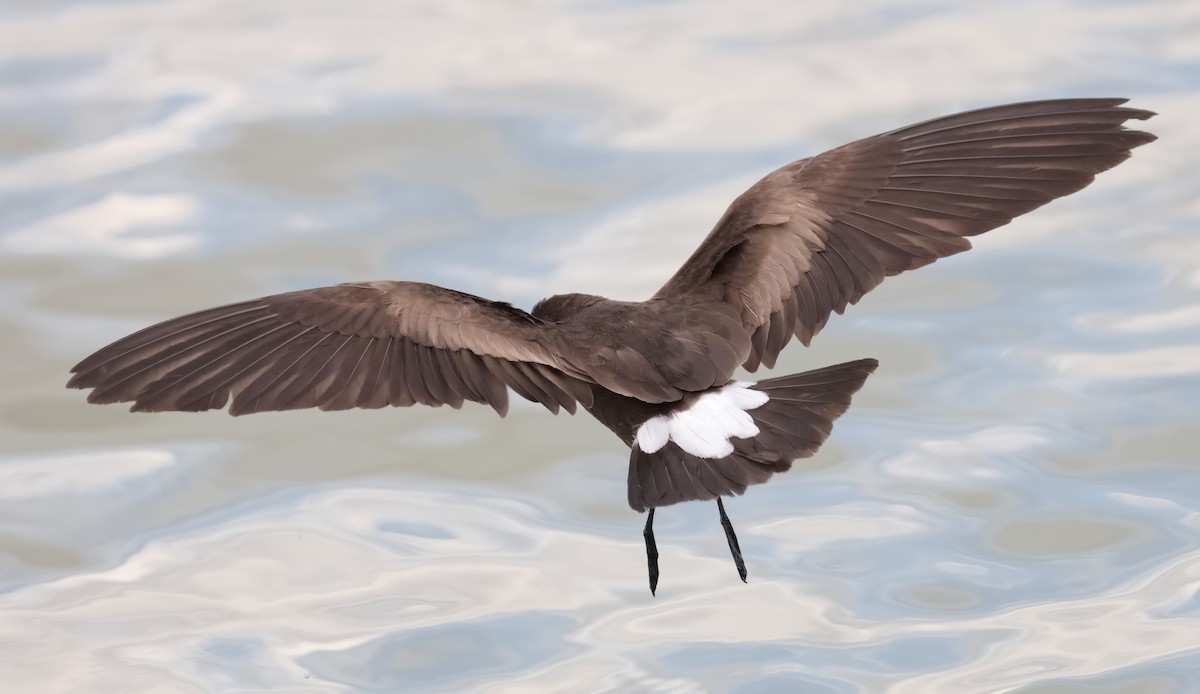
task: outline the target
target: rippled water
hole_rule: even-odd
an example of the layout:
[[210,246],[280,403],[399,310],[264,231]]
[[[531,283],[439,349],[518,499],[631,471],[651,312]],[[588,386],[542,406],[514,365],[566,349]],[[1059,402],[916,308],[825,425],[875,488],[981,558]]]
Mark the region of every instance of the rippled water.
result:
[[[1200,260],[1200,118],[1200,4],[1192,2],[1013,2],[999,8],[948,2],[545,3],[165,0],[161,2],[13,3],[0,10],[0,636],[0,681],[9,692],[373,691],[378,692],[1200,692]],[[63,389],[68,367],[109,340],[170,315],[264,294],[355,279],[400,278],[439,283],[528,306],[544,295],[573,289],[641,299],[670,274],[739,191],[770,168],[859,136],[968,107],[1034,98],[1123,95],[1162,114],[1147,126],[1162,138],[1089,189],[979,240],[978,250],[888,282],[824,331],[813,349],[789,348],[776,374],[872,355],[883,362],[819,456],[728,504],[749,563],[750,584],[738,582],[711,504],[672,506],[657,516],[663,575],[657,599],[647,593],[640,517],[625,506],[625,450],[599,424],[518,404],[504,421],[480,407],[330,413],[133,415]]]

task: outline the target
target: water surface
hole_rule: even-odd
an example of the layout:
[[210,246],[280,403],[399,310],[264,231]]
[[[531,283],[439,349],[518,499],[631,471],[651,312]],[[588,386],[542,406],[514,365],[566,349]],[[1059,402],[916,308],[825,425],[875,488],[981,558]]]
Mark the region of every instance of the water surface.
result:
[[[1199,4],[1186,2],[1012,2],[1001,8],[945,2],[547,3],[165,0],[11,4],[0,23],[0,622],[0,678],[7,691],[66,692],[957,692],[1200,692],[1200,272]],[[851,139],[964,108],[1037,98],[1117,95],[1162,114],[1147,126],[1162,138],[1084,191],[978,240],[977,250],[887,282],[822,332],[812,349],[788,348],[776,374],[872,355],[882,362],[818,456],[728,504],[748,560],[750,584],[738,582],[711,504],[682,504],[657,514],[663,575],[657,599],[647,593],[640,517],[625,506],[625,450],[601,425],[516,402],[505,421],[481,407],[324,413],[134,415],[63,389],[69,366],[111,340],[163,318],[248,297],[351,280],[395,278],[440,283],[524,306],[563,290],[644,299],[676,268],[736,194],[772,168]]]

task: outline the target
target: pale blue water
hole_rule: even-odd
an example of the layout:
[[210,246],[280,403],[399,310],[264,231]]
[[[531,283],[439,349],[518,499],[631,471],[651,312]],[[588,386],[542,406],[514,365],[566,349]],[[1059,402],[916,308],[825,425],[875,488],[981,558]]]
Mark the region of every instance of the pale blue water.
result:
[[[930,3],[512,3],[168,0],[163,2],[15,3],[0,10],[0,686],[6,692],[1023,692],[1200,692],[1200,176],[1200,4],[1192,2]],[[571,290],[642,299],[671,273],[737,193],[771,168],[860,136],[965,108],[1036,98],[1114,95],[1162,114],[1145,126],[1162,138],[1085,191],[979,240],[977,250],[887,282],[821,333],[812,349],[788,348],[775,374],[872,355],[882,362],[819,456],[728,504],[751,570],[748,586],[738,582],[712,504],[682,504],[657,514],[663,575],[657,599],[647,593],[640,517],[625,506],[625,449],[599,424],[516,403],[505,421],[481,407],[331,413],[134,415],[63,389],[69,366],[109,341],[167,316],[268,293],[351,280],[393,278],[435,282],[529,307],[541,296]]]

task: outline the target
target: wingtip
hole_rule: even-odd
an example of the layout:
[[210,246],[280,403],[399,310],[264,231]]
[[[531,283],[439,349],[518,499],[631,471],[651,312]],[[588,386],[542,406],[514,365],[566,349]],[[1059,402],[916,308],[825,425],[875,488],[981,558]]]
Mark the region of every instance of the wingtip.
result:
[[1152,117],[1159,115],[1157,112],[1139,108],[1124,106],[1130,101],[1130,97],[1112,97],[1105,99],[1098,100],[1108,102],[1107,105],[1114,107],[1119,107],[1128,114],[1130,118],[1142,120],[1146,120]]
[[98,387],[100,378],[103,374],[102,367],[97,368],[93,367],[91,368],[87,367],[86,360],[71,367],[68,373],[70,376],[66,384],[66,388],[77,389],[84,389]]

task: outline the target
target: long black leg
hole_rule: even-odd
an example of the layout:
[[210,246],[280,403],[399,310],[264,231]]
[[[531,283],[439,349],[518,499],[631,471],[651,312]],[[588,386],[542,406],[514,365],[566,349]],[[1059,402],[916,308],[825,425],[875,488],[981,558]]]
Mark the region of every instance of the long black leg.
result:
[[729,547],[736,565],[739,576],[744,583],[747,582],[747,571],[736,535],[724,508],[722,500],[719,496],[717,502],[720,514],[721,523],[726,535]]
[[645,539],[648,568],[650,589],[653,596],[655,594],[659,577],[658,552],[654,536],[653,524],[655,509],[651,507],[648,512],[648,517],[643,534]]

